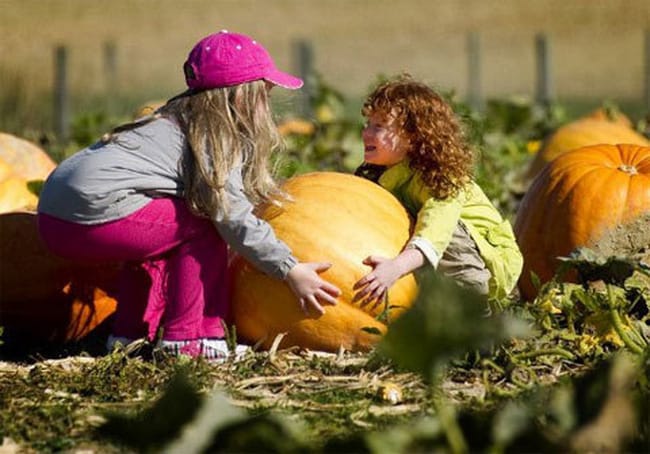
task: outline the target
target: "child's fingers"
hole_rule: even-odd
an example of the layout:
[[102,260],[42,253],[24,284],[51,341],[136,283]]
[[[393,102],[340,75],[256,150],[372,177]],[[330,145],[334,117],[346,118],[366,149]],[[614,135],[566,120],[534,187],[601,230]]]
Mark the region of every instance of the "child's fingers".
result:
[[353,286],[353,290],[356,290],[367,285],[368,283],[374,279],[374,276],[370,273],[358,280]]
[[362,289],[357,292],[353,298],[353,302],[355,302],[362,299],[367,297],[367,295],[368,295],[375,291],[379,285],[377,281],[373,279],[365,285]]
[[383,286],[379,285],[371,291],[366,299],[363,304],[369,304],[374,301],[378,303],[379,302],[383,299],[383,296],[386,292],[386,288]]
[[318,301],[332,305],[336,305],[337,301],[335,297],[328,293],[322,290],[318,290],[316,294]]
[[365,258],[362,263],[366,265],[374,266],[384,260],[384,258],[383,257],[371,255]]
[[353,302],[355,302],[362,299],[366,296],[369,291],[367,284],[365,287],[361,288],[361,290],[360,290],[354,294],[352,301]]
[[332,265],[331,263],[323,262],[312,262],[311,265],[315,272],[320,273],[325,271],[331,267]]
[[323,307],[319,304],[314,295],[309,295],[301,300],[301,306],[305,314],[309,316],[309,308],[312,308],[321,315],[325,312]]
[[334,296],[332,297],[337,297],[341,295],[341,290],[336,286],[327,281],[323,280],[321,284],[320,289],[328,294]]
[[374,303],[373,306],[375,307],[381,303],[385,300],[386,292],[386,290],[380,287],[361,303],[362,306],[365,306],[369,304]]

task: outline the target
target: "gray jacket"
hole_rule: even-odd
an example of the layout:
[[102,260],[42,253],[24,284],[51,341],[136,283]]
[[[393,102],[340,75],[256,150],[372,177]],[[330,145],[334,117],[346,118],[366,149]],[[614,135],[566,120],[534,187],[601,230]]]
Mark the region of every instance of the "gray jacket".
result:
[[[164,197],[183,197],[183,183],[181,163],[189,150],[184,136],[176,124],[162,117],[134,130],[122,132],[115,141],[107,143],[99,142],[77,153],[60,163],[47,179],[39,197],[38,211],[68,221],[89,225],[103,223],[123,218],[143,207],[155,198]],[[287,245],[276,237],[270,225],[253,214],[253,206],[244,193],[241,167],[236,167],[231,173],[226,184],[226,192],[229,205],[227,218],[221,210],[212,221],[222,237],[236,252],[242,255],[266,273],[279,278],[284,278],[288,272],[297,262]]]

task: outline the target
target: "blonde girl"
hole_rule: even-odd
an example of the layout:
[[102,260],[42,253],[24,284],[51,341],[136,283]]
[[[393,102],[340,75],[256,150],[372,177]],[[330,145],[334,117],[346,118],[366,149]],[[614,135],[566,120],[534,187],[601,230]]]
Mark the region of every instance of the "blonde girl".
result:
[[255,204],[281,200],[269,167],[270,154],[281,144],[269,105],[269,92],[274,85],[297,90],[303,81],[277,69],[266,49],[246,35],[223,31],[205,37],[193,47],[183,67],[188,89],[165,104],[153,115],[115,129],[96,143],[60,163],[44,185],[38,207],[40,233],[46,244],[56,253],[76,260],[124,262],[110,347],[116,340],[125,343],[145,335],[151,340],[162,326],[161,346],[171,352],[220,360],[228,356],[222,323],[229,319],[230,299],[227,266],[229,246],[271,276],[286,280],[296,296],[296,301],[307,313],[322,314],[324,304],[335,304],[340,290],[317,275],[329,267],[327,263],[299,263],[285,243],[278,239],[269,225],[254,215]]

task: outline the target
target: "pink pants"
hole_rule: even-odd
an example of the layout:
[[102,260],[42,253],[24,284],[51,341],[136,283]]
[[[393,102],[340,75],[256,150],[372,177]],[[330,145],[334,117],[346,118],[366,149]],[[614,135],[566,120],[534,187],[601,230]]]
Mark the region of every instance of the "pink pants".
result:
[[141,209],[125,218],[97,225],[86,225],[61,220],[45,214],[38,214],[39,231],[46,244],[55,254],[71,259],[93,262],[104,261],[125,261],[119,285],[118,303],[112,334],[134,339],[145,336],[153,339],[162,320],[163,338],[167,340],[189,340],[207,337],[224,337],[222,320],[228,320],[230,300],[229,281],[227,275],[228,248],[210,220],[192,215],[181,198],[161,198],[154,200]]

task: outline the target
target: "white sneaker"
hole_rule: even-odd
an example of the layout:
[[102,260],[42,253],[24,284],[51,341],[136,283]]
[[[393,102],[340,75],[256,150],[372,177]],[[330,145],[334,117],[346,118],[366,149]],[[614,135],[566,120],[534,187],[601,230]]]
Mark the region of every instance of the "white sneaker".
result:
[[162,339],[158,346],[165,351],[175,356],[185,355],[192,357],[202,357],[211,362],[218,363],[222,363],[232,356],[235,361],[242,359],[246,353],[250,350],[249,346],[237,344],[234,354],[229,351],[227,343],[224,339],[215,339],[201,338],[203,339],[174,341]]
[[201,341],[203,354],[205,357],[210,359],[211,354],[215,355],[217,361],[225,361],[228,357],[232,357],[236,361],[241,360],[251,349],[251,347],[247,345],[237,344],[234,352],[231,352],[225,339],[213,338],[202,338]]

